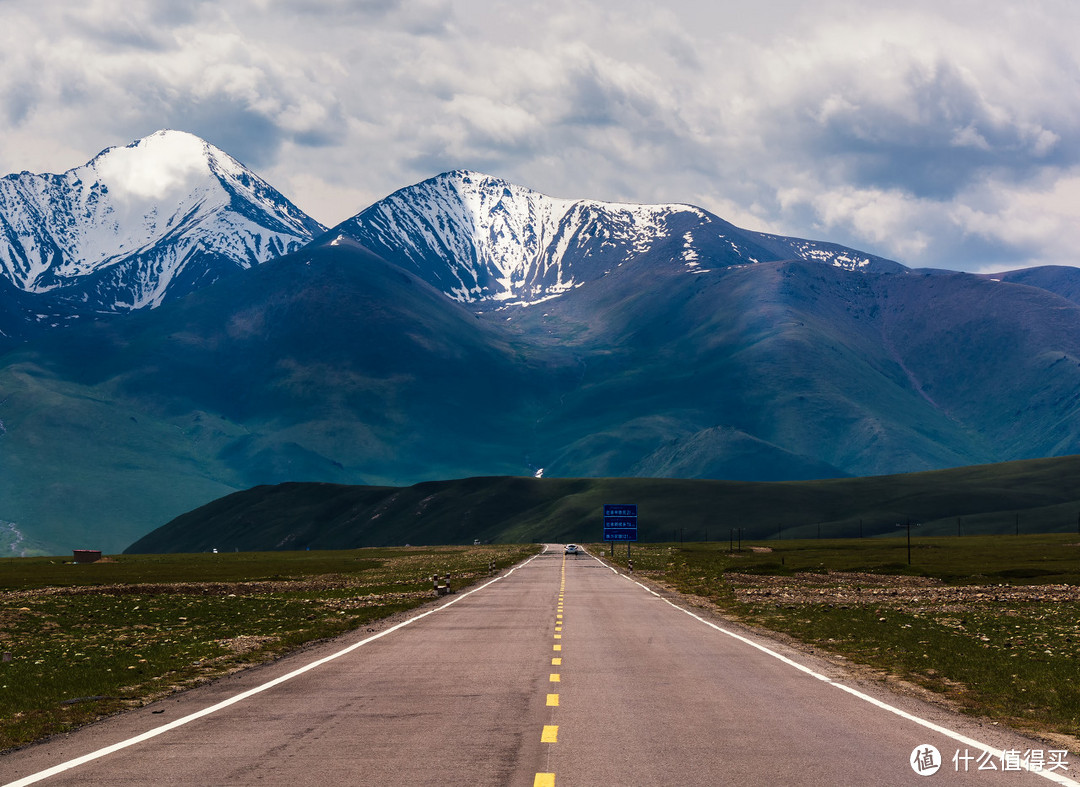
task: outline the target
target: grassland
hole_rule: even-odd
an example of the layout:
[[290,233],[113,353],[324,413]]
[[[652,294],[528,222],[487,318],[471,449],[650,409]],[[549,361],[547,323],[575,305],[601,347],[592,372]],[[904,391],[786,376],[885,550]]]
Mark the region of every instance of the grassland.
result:
[[489,561],[504,569],[538,549],[531,546],[481,546],[254,553],[117,556],[96,564],[76,565],[59,558],[0,559],[0,750],[12,748],[204,682],[251,664],[266,661],[313,640],[333,636],[416,607],[434,597],[431,575],[450,573],[455,590],[488,576]]
[[[635,544],[631,549],[635,572],[707,601],[742,621],[785,633],[812,647],[843,656],[884,681],[901,680],[931,692],[958,709],[1051,737],[1076,752],[1080,725],[1080,540],[1074,534],[913,538],[910,565],[905,538],[744,542],[741,550],[729,551],[729,543]],[[0,651],[12,657],[0,663],[0,750],[16,746],[279,655],[306,642],[337,634],[415,607],[433,597],[429,575],[450,572],[461,586],[486,576],[489,559],[503,568],[535,551],[535,546],[483,546],[292,552],[118,556],[97,564],[75,565],[58,558],[0,559]],[[620,545],[613,559],[625,566],[627,550]]]
[[[906,538],[743,542],[741,551],[730,551],[730,543],[636,544],[630,549],[635,573],[707,600],[738,620],[788,634],[804,644],[847,658],[882,680],[914,684],[960,710],[1050,737],[1076,752],[1080,738],[1080,594],[1080,539],[1074,534],[913,539],[909,565]],[[625,547],[618,547],[613,559],[624,566],[628,562]]]

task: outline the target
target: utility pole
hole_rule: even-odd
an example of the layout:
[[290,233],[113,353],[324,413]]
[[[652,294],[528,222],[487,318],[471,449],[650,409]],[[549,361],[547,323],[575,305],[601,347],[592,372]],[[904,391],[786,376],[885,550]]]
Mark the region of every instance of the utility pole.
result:
[[[911,552],[911,530],[912,524],[909,517],[904,525],[898,524],[895,527],[906,527],[907,533],[907,549],[908,565],[912,565]],[[920,523],[917,523],[913,526],[920,527]]]

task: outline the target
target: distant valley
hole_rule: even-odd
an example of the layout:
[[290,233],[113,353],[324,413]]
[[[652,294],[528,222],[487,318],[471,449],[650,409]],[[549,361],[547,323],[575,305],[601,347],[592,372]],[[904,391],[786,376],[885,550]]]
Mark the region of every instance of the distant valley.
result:
[[[334,228],[323,228],[224,153],[180,132],[163,132],[125,149],[124,156],[184,156],[165,203],[134,199],[121,167],[92,166],[60,176],[9,176],[0,197],[0,522],[0,553],[56,553],[84,547],[117,551],[176,516],[238,489],[293,480],[395,486],[471,476],[650,477],[775,481],[889,474],[1080,453],[1080,271],[1060,266],[984,276],[920,270],[831,244],[744,231],[693,205],[640,206],[550,198],[491,176],[457,170],[403,189]],[[53,217],[28,206],[56,206]]]

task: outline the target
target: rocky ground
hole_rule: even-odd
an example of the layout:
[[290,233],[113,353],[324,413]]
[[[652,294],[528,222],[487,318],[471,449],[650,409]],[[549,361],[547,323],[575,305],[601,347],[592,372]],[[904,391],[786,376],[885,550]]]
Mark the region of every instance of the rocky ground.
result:
[[942,611],[965,611],[978,606],[996,603],[1065,602],[1080,602],[1080,587],[1069,585],[974,585],[952,586],[933,578],[848,572],[798,573],[791,576],[761,576],[728,572],[724,577],[732,587],[738,601],[751,604],[771,603],[784,606],[829,604],[841,607],[869,605],[903,608],[932,606]]

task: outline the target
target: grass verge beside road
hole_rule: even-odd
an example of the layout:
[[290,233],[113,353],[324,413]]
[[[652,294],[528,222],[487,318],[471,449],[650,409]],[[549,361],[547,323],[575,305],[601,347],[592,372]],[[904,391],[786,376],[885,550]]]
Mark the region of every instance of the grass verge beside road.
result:
[[[1080,729],[1080,571],[1080,539],[1075,535],[1046,535],[916,539],[912,545],[912,564],[907,563],[906,539],[815,540],[743,543],[741,551],[729,551],[729,543],[636,544],[630,549],[635,573],[708,601],[738,620],[787,634],[804,643],[851,660],[886,680],[897,678],[936,693],[954,708],[1053,738],[1077,753]],[[613,560],[624,567],[628,564],[625,546],[618,546]],[[591,546],[597,554],[603,545]]]
[[501,570],[540,550],[538,546],[498,546],[367,549],[345,551],[116,556],[100,563],[79,565],[56,558],[0,559],[0,752],[207,681],[240,668],[273,659],[308,642],[334,636],[420,605],[435,597],[431,575],[450,573],[455,591],[487,577],[490,560]]

